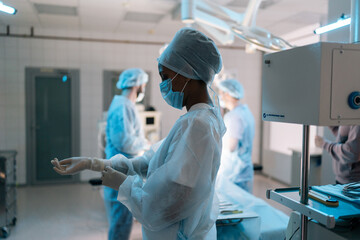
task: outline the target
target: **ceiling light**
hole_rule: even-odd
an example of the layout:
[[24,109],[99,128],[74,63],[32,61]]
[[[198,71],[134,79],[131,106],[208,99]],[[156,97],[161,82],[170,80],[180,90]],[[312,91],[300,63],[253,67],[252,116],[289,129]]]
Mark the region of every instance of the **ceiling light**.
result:
[[340,28],[349,25],[351,22],[351,18],[340,18],[337,22],[323,26],[314,30],[314,33],[317,34],[321,34]]
[[10,14],[14,15],[15,13],[16,15],[17,10],[15,8],[5,5],[0,1],[0,11]]

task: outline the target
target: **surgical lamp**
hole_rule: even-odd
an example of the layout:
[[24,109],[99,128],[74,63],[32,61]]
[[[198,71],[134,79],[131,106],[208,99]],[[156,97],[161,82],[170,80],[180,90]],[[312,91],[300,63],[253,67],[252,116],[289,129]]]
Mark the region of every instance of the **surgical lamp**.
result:
[[0,11],[3,12],[14,15],[15,13],[16,15],[17,10],[15,8],[8,6],[4,4],[0,1]]
[[237,26],[233,26],[232,29],[233,33],[238,37],[244,41],[250,44],[255,45],[256,48],[265,52],[273,52],[280,51],[286,49],[292,48],[292,46],[288,42],[281,38],[275,36],[266,30],[259,27],[253,26],[254,27]]
[[275,36],[266,30],[255,26],[255,21],[258,9],[262,0],[250,0],[245,13],[238,13],[212,2],[204,0],[182,0],[182,20],[184,23],[191,24],[196,23],[204,29],[223,45],[232,44],[234,41],[234,35],[257,49],[267,52],[273,52],[287,49],[292,47],[289,43],[282,39]]

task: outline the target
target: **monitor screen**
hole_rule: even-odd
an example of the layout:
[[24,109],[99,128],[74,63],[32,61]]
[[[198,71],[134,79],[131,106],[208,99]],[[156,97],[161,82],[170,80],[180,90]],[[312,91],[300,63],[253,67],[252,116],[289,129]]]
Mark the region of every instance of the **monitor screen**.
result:
[[146,125],[153,125],[155,122],[155,118],[153,117],[146,117]]

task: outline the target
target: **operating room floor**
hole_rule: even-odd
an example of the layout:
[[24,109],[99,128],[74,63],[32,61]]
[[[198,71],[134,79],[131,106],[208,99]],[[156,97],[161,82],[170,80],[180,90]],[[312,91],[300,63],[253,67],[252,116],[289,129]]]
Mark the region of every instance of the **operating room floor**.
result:
[[[107,228],[108,226],[103,203],[99,188],[94,188],[87,184],[72,184],[70,185],[53,185],[33,186],[19,187],[17,191],[17,199],[18,209],[17,222],[16,226],[11,229],[9,240],[35,239],[40,240],[103,240],[107,240]],[[254,181],[254,195],[263,199],[273,206],[288,214],[291,210],[270,200],[267,200],[265,196],[266,189],[287,186],[262,175],[256,173]],[[141,225],[135,221],[133,227],[130,239],[135,240],[141,239]]]

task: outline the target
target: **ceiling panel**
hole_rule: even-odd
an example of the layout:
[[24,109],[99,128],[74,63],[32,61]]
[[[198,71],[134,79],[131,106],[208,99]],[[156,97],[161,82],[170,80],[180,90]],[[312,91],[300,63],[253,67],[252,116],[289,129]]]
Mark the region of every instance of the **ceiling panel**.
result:
[[[78,6],[78,0],[60,0],[62,1],[56,0],[26,0],[32,3],[49,4],[55,5],[70,6]],[[99,2],[101,2],[100,0]]]
[[42,14],[56,15],[73,16],[77,16],[78,14],[77,6],[64,6],[60,5],[46,4],[34,3],[34,6],[37,12],[37,14],[41,15]]
[[102,32],[107,31],[112,32],[116,31],[117,28],[119,24],[119,20],[115,21],[113,20],[115,19],[107,18],[98,19],[96,18],[82,17],[80,20],[80,29],[86,31],[95,31],[101,29]]
[[47,15],[43,14],[45,15],[39,15],[40,22],[42,27],[47,28],[70,29],[79,29],[79,21],[78,17],[62,16],[51,15]]
[[155,28],[156,24],[150,23],[145,23],[139,24],[135,22],[121,22],[118,26],[116,30],[117,32],[135,34],[133,33],[142,34],[147,34]]
[[117,19],[125,13],[125,9],[124,11],[123,8],[117,6],[117,7],[110,8],[112,7],[98,7],[100,8],[85,6],[80,6],[78,10],[79,16],[81,17],[104,18],[102,17],[109,18],[113,18]]
[[126,12],[126,13],[123,19],[125,21],[137,22],[148,23],[157,23],[166,15],[162,14],[147,13],[131,12]]
[[[71,29],[75,35],[82,31],[102,32],[107,31],[123,35],[139,35],[140,38],[144,38],[150,34],[158,34],[170,38],[176,30],[186,25],[181,23],[180,18],[174,19],[171,17],[174,10],[182,0],[60,0],[3,0],[4,3],[14,6],[18,9],[18,13],[14,16],[7,15],[0,13],[0,24],[7,24],[27,27],[30,25],[34,25],[40,28],[56,30],[59,29]],[[256,22],[258,26],[269,30],[276,35],[280,35],[319,21],[326,16],[328,0],[264,0],[264,2],[269,3],[266,8],[259,10]],[[33,3],[48,4],[66,6],[73,6],[77,7],[78,13],[78,17],[67,17],[51,15],[38,14],[34,8]],[[156,14],[163,15],[157,23],[126,21],[123,20],[128,12],[134,12],[148,14]],[[238,12],[244,12],[247,4],[249,0],[211,0],[219,3]],[[140,16],[144,22],[145,16]]]
[[157,1],[145,0],[137,1],[130,1],[129,5],[127,5],[126,10],[129,11],[143,12],[148,13],[152,13],[165,14],[170,12],[178,5],[178,1],[173,1],[159,0]]

